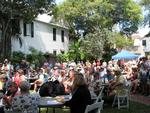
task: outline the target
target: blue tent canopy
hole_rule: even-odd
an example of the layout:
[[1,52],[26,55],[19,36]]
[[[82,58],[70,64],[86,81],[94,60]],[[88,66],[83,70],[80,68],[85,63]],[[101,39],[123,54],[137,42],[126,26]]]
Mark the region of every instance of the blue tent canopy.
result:
[[140,56],[135,54],[128,52],[130,51],[123,50],[122,51],[113,56],[112,55],[112,59],[116,60],[125,59],[134,59],[139,57]]

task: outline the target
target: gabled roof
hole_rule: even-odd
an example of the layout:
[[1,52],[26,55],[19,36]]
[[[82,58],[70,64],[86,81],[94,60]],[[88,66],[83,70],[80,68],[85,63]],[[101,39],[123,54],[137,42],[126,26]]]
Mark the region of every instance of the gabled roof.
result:
[[59,23],[56,23],[52,22],[53,16],[50,16],[46,14],[41,14],[43,15],[38,15],[38,17],[34,20],[37,21],[48,24],[54,26],[59,27],[64,29],[68,29],[69,28]]

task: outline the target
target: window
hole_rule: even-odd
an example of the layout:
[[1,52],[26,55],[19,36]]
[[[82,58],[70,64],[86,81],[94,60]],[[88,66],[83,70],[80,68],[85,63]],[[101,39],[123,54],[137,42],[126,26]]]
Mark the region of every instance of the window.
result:
[[24,23],[23,25],[24,29],[24,36],[29,36],[34,37],[34,23],[33,22],[28,24]]
[[31,37],[34,37],[34,23],[32,21],[31,26]]
[[56,55],[57,55],[57,51],[55,50],[53,50],[53,54]]
[[145,46],[146,46],[146,40],[142,40],[142,45]]
[[2,31],[0,29],[0,41],[2,38]]
[[64,41],[64,30],[61,30],[61,39],[63,43]]
[[53,41],[56,41],[56,28],[53,28]]
[[62,49],[61,52],[63,55],[65,53]]

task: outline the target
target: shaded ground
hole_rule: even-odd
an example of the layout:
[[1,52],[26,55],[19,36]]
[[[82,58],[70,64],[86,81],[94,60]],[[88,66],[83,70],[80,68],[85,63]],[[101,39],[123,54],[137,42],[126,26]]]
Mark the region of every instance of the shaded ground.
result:
[[[141,104],[149,105],[150,107],[150,97],[139,95],[141,94],[133,94],[135,95],[130,95],[130,100],[136,102],[143,103]],[[149,113],[150,113],[150,112],[149,111]]]
[[[150,97],[146,97],[138,94],[134,95],[136,94],[132,95],[130,95],[130,101],[131,99],[128,110],[127,108],[122,108],[118,110],[117,105],[116,107],[112,107],[110,103],[109,105],[104,105],[104,109],[100,112],[103,113],[150,113]],[[69,109],[62,109],[58,108],[57,110],[56,108],[56,113],[69,113]],[[43,108],[42,113],[46,113],[46,110],[44,109]],[[50,107],[49,112],[50,113],[52,113],[52,109]]]

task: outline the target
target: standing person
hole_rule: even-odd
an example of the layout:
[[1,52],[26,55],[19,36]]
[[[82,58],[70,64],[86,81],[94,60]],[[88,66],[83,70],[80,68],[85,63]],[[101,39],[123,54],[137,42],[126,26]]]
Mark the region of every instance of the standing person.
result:
[[10,78],[11,65],[9,63],[8,59],[5,59],[3,65],[1,69],[2,70],[5,72],[6,72],[7,77]]
[[12,108],[13,113],[38,113],[38,105],[40,101],[40,98],[38,94],[30,94],[29,89],[30,91],[30,83],[27,81],[21,81],[19,86],[21,94],[17,96],[16,96],[13,98],[11,106]]
[[84,113],[87,105],[91,104],[91,96],[87,86],[84,79],[83,75],[78,73],[75,73],[75,77],[72,87],[72,98],[70,100],[65,102],[65,105],[70,107],[70,112],[73,113]]

